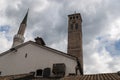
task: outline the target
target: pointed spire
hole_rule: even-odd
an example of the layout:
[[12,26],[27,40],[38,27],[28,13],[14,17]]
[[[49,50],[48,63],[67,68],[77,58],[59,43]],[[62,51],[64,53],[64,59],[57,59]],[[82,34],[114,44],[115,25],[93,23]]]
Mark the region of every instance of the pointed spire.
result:
[[23,43],[25,38],[24,39],[24,35],[27,23],[27,20],[29,9],[28,9],[26,14],[22,22],[21,23],[17,34],[14,36],[13,43],[12,47],[14,47]]
[[27,11],[27,12],[21,24],[27,24],[27,18],[29,10],[29,7]]
[[20,25],[18,32],[18,34],[19,34],[23,36],[26,28],[27,22],[27,20],[29,9],[28,9],[26,14],[23,20]]

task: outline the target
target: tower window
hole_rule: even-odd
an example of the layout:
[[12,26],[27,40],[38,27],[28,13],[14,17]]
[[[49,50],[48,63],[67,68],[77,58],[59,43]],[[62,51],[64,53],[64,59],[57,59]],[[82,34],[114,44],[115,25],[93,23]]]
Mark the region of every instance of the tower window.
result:
[[73,17],[70,17],[70,21],[72,18]]
[[73,31],[73,24],[71,24],[71,28]]
[[78,29],[78,23],[76,23],[75,26],[76,29]]
[[78,16],[76,16],[76,19],[78,19]]

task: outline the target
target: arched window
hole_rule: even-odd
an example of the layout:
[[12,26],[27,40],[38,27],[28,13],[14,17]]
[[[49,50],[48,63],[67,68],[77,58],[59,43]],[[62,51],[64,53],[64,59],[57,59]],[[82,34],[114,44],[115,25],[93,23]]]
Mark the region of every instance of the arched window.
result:
[[71,24],[70,28],[71,26],[71,30],[73,30],[73,24]]
[[51,69],[52,68],[45,68],[43,72],[43,77],[47,77],[45,78],[50,77]]
[[76,16],[76,19],[78,19],[78,16]]
[[78,27],[78,23],[75,24],[75,28],[77,31]]
[[73,17],[70,17],[70,21],[72,18]]

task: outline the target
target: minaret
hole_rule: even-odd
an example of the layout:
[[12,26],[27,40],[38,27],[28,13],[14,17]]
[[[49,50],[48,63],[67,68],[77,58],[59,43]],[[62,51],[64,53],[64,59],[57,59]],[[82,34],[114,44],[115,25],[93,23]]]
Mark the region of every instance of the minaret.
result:
[[80,63],[80,70],[82,75],[83,73],[83,58],[82,43],[82,19],[80,13],[76,13],[74,14],[68,15],[68,20],[69,18],[68,23],[68,48],[67,53],[76,57],[77,57]]
[[25,38],[24,37],[25,30],[27,25],[27,19],[29,8],[22,22],[21,23],[17,34],[14,36],[13,43],[12,47],[14,47],[23,43]]

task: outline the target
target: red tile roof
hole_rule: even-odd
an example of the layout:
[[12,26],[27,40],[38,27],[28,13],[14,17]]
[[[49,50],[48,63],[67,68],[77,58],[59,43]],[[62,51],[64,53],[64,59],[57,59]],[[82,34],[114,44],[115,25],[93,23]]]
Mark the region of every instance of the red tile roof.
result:
[[38,78],[40,77],[36,78],[35,77],[33,78],[27,76],[32,76],[34,74],[24,74],[16,75],[6,76],[2,76],[1,75],[0,80],[14,80],[12,79],[17,80],[23,80],[25,78],[26,80],[26,77],[30,78],[28,79],[37,80],[120,80],[120,75],[119,75],[116,73],[106,73],[102,74],[97,74],[83,75],[69,76],[62,78],[63,79],[57,78],[58,79],[54,78],[40,78],[42,77]]
[[62,79],[63,80],[120,80],[120,76],[116,73],[106,73],[104,74],[96,74],[86,75],[82,75],[72,76],[68,76]]

